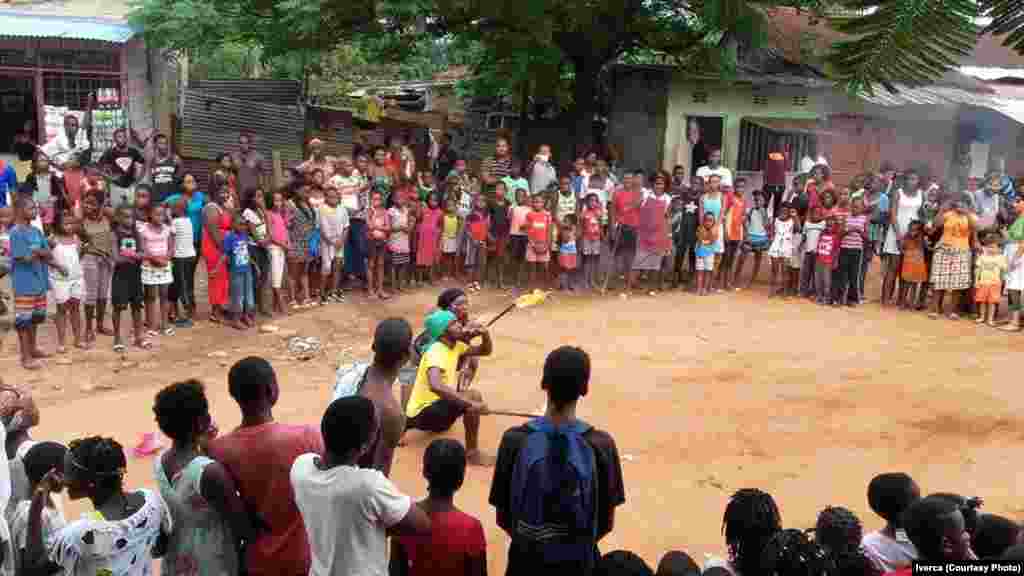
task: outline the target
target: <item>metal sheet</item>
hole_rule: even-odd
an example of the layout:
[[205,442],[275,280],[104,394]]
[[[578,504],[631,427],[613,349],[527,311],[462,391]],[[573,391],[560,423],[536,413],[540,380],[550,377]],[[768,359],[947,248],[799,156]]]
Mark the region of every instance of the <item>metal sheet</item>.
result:
[[190,82],[189,88],[204,93],[235,99],[275,104],[285,106],[294,106],[300,104],[301,94],[301,82],[292,80],[256,79],[254,80],[203,80]]
[[81,17],[70,17],[27,13],[0,9],[0,37],[61,38],[100,41],[120,44],[126,42],[135,35],[134,30],[123,21]]

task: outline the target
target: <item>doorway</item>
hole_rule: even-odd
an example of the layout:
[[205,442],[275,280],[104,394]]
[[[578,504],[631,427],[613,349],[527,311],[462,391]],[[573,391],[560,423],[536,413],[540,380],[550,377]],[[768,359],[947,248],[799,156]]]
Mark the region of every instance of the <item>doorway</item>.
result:
[[691,176],[695,175],[698,168],[707,164],[708,156],[712,149],[721,149],[724,136],[724,118],[720,116],[706,116],[686,115],[686,137],[693,144],[691,152],[690,165]]
[[35,126],[37,110],[35,104],[34,84],[32,76],[10,75],[0,76],[0,154],[13,154],[15,135],[19,130],[29,130],[30,137],[34,140],[36,135],[33,131]]

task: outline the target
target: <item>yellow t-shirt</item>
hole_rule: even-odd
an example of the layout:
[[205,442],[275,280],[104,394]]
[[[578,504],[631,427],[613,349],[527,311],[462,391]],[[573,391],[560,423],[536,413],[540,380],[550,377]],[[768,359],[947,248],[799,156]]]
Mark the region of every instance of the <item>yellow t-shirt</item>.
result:
[[457,237],[459,223],[458,216],[446,214],[443,220],[443,239],[448,240],[455,240]]
[[421,360],[406,410],[407,417],[412,418],[419,414],[422,410],[440,399],[431,389],[427,374],[430,368],[440,368],[442,375],[443,383],[451,388],[455,388],[457,384],[457,374],[458,360],[469,347],[466,343],[458,342],[452,349],[444,343],[439,341],[431,345]]

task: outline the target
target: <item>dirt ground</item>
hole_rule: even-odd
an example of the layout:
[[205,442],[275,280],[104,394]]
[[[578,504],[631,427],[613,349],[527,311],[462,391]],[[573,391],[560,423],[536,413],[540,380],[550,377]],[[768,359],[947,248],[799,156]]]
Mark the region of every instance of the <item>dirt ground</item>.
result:
[[[931,321],[923,315],[883,310],[873,303],[854,310],[824,308],[805,302],[769,300],[764,285],[754,291],[700,298],[680,293],[629,297],[557,296],[538,308],[514,312],[494,327],[495,354],[482,363],[478,386],[494,409],[531,411],[545,404],[538,382],[545,354],[560,344],[576,344],[590,351],[593,362],[591,393],[580,406],[580,416],[613,434],[622,456],[628,502],[617,511],[615,531],[602,542],[602,550],[632,549],[654,565],[664,551],[682,548],[701,561],[705,553],[722,554],[721,516],[729,494],[740,487],[758,486],[777,497],[786,527],[812,527],[816,512],[827,505],[845,505],[859,514],[869,530],[882,525],[866,506],[866,485],[876,472],[909,471],[926,491],[956,491],[985,498],[985,510],[1022,517],[1015,489],[1024,481],[1024,471],[1010,457],[1024,446],[1024,401],[1015,382],[1024,339],[967,322]],[[97,351],[75,354],[70,365],[50,364],[44,372],[29,375],[17,366],[14,334],[5,335],[0,354],[0,373],[9,382],[21,381],[34,387],[43,414],[36,438],[66,440],[90,434],[112,435],[129,449],[143,432],[156,430],[150,406],[155,392],[172,381],[193,377],[206,381],[215,419],[225,432],[239,423],[239,412],[227,392],[226,374],[230,363],[251,353],[271,358],[283,389],[275,415],[279,421],[317,424],[328,401],[338,359],[367,358],[371,331],[377,320],[401,314],[418,326],[439,291],[433,287],[382,305],[359,298],[276,322],[282,328],[321,338],[326,347],[323,356],[303,363],[289,359],[280,335],[247,335],[207,324],[158,341],[152,352],[130,351],[124,364],[104,345]],[[471,469],[456,503],[482,520],[488,536],[490,572],[503,574],[507,539],[495,525],[493,510],[486,504],[492,470]],[[402,490],[417,496],[425,492],[419,464],[429,437],[415,432],[398,452],[392,476]],[[495,452],[503,429],[521,423],[517,418],[485,417],[481,435],[483,448]],[[473,315],[493,314],[512,296],[487,292],[472,299]],[[152,486],[152,458],[129,463],[128,486]],[[43,331],[44,346],[53,347],[52,324]],[[462,438],[461,424],[456,425],[452,436]]]

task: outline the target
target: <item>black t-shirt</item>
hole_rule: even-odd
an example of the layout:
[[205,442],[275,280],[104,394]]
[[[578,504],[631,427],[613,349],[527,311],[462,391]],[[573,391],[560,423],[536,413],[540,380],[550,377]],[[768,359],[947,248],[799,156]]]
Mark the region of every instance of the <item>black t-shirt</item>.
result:
[[510,221],[508,217],[508,205],[495,205],[490,208],[491,227],[496,237],[501,237],[508,236],[510,232]]
[[137,150],[131,147],[127,147],[120,149],[116,146],[107,150],[100,159],[100,166],[110,166],[111,175],[114,176],[114,184],[125,189],[136,182],[134,168],[135,164],[143,164],[145,160],[142,154]]
[[179,170],[176,156],[172,155],[167,157],[154,159],[151,168],[151,174],[154,202],[162,202],[168,197],[178,192]]
[[14,151],[18,156],[19,161],[31,161],[34,157],[36,150],[35,145],[30,142],[21,142],[19,143],[15,143],[13,147]]
[[[596,468],[598,515],[598,534],[604,534],[609,531],[612,519],[609,511],[625,502],[625,495],[620,458],[613,438],[604,431],[592,429],[583,436],[594,450],[596,458]],[[530,432],[526,424],[506,431],[501,440],[489,498],[489,502],[496,510],[503,511],[508,515],[511,505],[511,485],[520,450]],[[563,566],[555,567],[541,565],[539,555],[528,549],[520,539],[513,538],[509,553],[506,574],[511,576],[532,573],[547,573],[555,568],[568,574],[584,574],[580,567]]]

